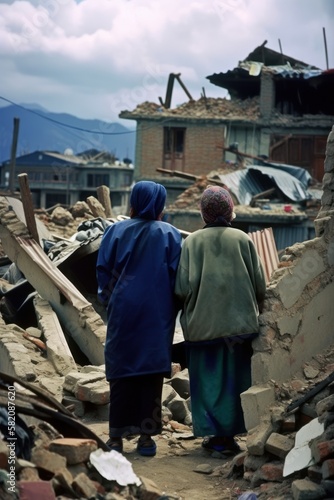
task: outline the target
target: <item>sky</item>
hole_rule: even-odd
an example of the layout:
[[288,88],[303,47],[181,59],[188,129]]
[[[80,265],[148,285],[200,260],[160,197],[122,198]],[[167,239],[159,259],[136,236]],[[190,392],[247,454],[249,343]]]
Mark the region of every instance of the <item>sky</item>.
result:
[[[226,91],[210,83],[206,76],[231,70],[253,50],[267,40],[267,47],[279,52],[281,47],[284,54],[325,70],[327,66],[325,47],[326,40],[328,53],[328,68],[334,68],[334,0],[74,0],[0,0],[0,105],[8,105],[8,101],[23,105],[35,103],[52,112],[72,114],[80,118],[100,119],[109,122],[118,121],[127,127],[135,124],[117,117],[121,111],[134,109],[137,105],[146,101],[159,103],[159,96],[164,100],[169,73],[179,73],[182,81],[194,99],[199,99],[204,89],[207,97],[226,97]],[[172,108],[189,100],[176,80],[173,91]]]

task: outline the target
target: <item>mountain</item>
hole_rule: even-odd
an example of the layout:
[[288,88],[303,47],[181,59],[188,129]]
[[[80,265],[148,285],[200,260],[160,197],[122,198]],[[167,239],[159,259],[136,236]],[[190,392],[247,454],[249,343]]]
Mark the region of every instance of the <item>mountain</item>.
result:
[[39,150],[56,151],[63,154],[66,149],[71,149],[76,154],[94,148],[100,151],[107,151],[113,153],[120,161],[127,157],[134,162],[135,146],[135,129],[127,128],[116,122],[110,123],[95,119],[81,119],[67,113],[52,113],[35,104],[21,106],[11,105],[0,108],[0,162],[10,159],[14,124],[14,118],[19,118],[19,131],[16,157]]

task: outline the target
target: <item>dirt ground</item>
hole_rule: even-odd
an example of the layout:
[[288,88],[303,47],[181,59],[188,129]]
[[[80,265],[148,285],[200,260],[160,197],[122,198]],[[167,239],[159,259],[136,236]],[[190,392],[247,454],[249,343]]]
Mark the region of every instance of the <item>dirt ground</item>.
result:
[[[171,500],[225,500],[237,498],[245,491],[251,491],[248,483],[242,479],[226,478],[231,469],[232,457],[225,457],[220,454],[212,454],[201,447],[202,438],[189,438],[187,434],[183,432],[177,433],[164,430],[162,434],[154,438],[157,444],[157,453],[155,457],[141,457],[136,451],[136,444],[137,438],[130,440],[124,440],[124,455],[131,464],[134,472],[138,477],[145,477],[152,480],[166,497]],[[108,438],[108,422],[95,420],[89,418],[82,421],[106,442]],[[245,438],[240,437],[239,444],[241,448],[245,448]],[[199,467],[206,472],[195,471]]]

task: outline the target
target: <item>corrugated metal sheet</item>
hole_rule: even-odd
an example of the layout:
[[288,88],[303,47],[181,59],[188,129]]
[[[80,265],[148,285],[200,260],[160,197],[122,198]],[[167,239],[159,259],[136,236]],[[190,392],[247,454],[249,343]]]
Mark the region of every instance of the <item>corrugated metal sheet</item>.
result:
[[263,265],[267,283],[269,283],[273,271],[278,268],[279,260],[276,245],[272,228],[266,228],[260,231],[250,232],[248,234],[254,243]]
[[278,168],[258,165],[251,165],[248,168],[224,175],[222,174],[218,175],[219,178],[236,197],[240,204],[249,204],[253,196],[262,192],[272,187],[277,187],[286,197],[292,201],[300,202],[308,199],[312,199],[312,195],[304,186],[302,182],[289,173]]

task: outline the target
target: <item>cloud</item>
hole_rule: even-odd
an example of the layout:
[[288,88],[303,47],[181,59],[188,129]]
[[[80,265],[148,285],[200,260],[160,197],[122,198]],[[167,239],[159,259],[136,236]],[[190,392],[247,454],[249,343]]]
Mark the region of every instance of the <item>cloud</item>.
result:
[[[69,112],[84,118],[116,119],[122,109],[132,109],[139,103],[147,100],[157,102],[159,96],[164,98],[169,72],[180,73],[182,80],[195,99],[199,98],[203,87],[209,96],[225,95],[224,90],[209,84],[206,76],[233,68],[264,40],[268,40],[267,46],[279,52],[279,41],[284,53],[308,63],[325,69],[326,64],[322,29],[326,29],[328,47],[334,47],[334,30],[328,29],[333,25],[334,9],[332,0],[293,0],[211,0],[158,0],[83,0],[79,2],[72,0],[14,0],[0,3],[0,62],[3,69],[2,94],[15,102],[38,102],[50,111]],[[183,102],[187,99],[183,90],[175,84],[172,105]],[[330,66],[334,66],[334,53],[329,53]]]

